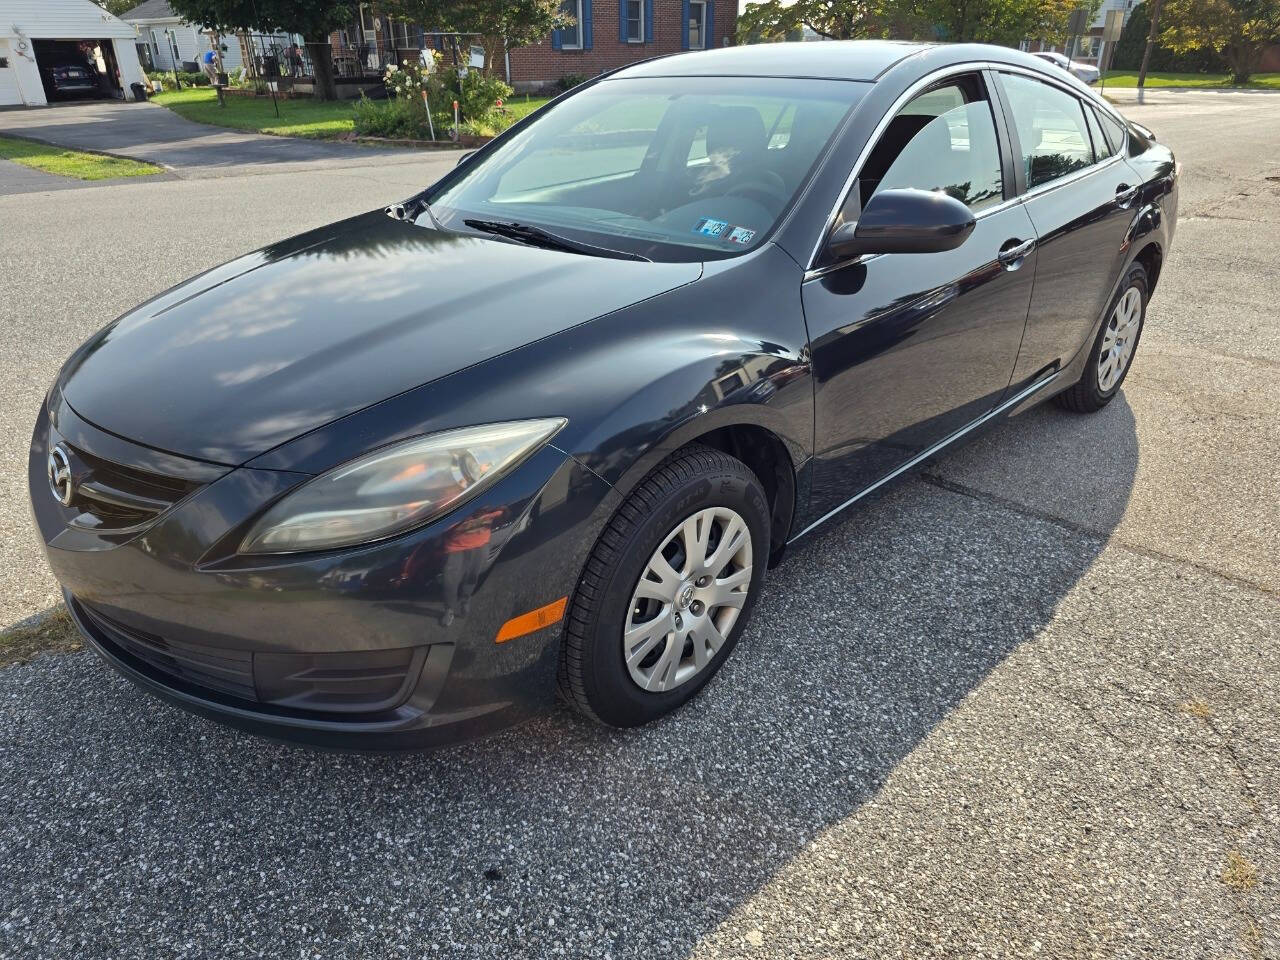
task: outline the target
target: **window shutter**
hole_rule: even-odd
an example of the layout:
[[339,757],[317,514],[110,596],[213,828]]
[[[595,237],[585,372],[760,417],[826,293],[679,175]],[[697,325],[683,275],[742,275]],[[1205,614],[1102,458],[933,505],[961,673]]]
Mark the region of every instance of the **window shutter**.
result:
[[582,0],[581,6],[582,14],[581,33],[583,50],[591,50],[593,46],[593,25],[592,0]]
[[558,51],[562,49],[562,31],[558,28],[552,31],[551,41],[552,49]]
[[628,4],[627,0],[619,0],[619,42],[625,44],[628,39],[627,30],[627,24]]
[[644,24],[644,41],[647,45],[653,43],[653,0],[641,0],[643,8]]
[[714,10],[715,4],[714,0],[707,0],[705,7],[705,35],[703,39],[703,45],[704,49],[711,49],[717,46],[714,37]]
[[690,34],[689,30],[690,12],[690,5],[689,0],[682,0],[681,46],[682,50],[690,50]]

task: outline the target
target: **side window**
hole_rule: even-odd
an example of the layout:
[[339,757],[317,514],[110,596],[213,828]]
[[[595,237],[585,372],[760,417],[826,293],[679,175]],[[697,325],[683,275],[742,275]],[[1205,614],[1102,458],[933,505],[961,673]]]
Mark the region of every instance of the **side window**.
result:
[[1126,133],[1124,125],[1103,110],[1096,111],[1104,133],[1114,152],[1121,152],[1124,146]]
[[1014,119],[1022,152],[1028,188],[1049,182],[1092,164],[1093,155],[1082,102],[1073,95],[1051,85],[1020,75],[1004,74],[1002,78]]
[[1114,151],[1103,134],[1096,111],[1091,107],[1086,107],[1086,116],[1090,135],[1093,145],[1095,160],[1100,161],[1113,155]]
[[859,174],[860,199],[863,205],[878,191],[905,188],[942,191],[968,205],[974,212],[1002,202],[1003,196],[1000,156],[991,107],[978,77],[963,77],[933,88],[914,98],[892,119]]

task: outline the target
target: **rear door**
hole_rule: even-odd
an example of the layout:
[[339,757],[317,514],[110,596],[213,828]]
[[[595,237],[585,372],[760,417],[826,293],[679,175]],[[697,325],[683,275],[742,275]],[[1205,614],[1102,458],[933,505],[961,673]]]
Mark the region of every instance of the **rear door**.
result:
[[1024,73],[1000,70],[998,77],[1023,203],[1035,227],[1039,246],[1031,308],[1013,379],[1014,387],[1026,384],[1049,365],[1066,366],[1079,350],[1088,348],[1092,327],[1107,306],[1125,260],[1138,190],[1138,177],[1103,135],[1094,107],[1062,85]]
[[815,382],[815,451],[810,516],[819,517],[900,468],[921,453],[995,408],[1007,389],[1024,330],[1036,259],[1034,227],[1015,196],[1012,157],[1001,149],[1002,117],[980,70],[940,78],[898,107],[878,132],[840,209],[843,220],[855,219],[864,203],[879,190],[905,188],[943,191],[967,204],[976,217],[976,228],[959,248],[941,253],[875,255],[811,270],[801,290],[809,333]]

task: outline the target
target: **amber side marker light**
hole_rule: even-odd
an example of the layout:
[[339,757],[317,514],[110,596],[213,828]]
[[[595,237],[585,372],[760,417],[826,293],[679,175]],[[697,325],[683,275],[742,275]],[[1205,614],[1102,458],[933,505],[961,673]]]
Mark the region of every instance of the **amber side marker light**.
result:
[[522,636],[558,622],[563,618],[568,598],[565,596],[553,602],[510,619],[500,628],[495,639],[495,643],[503,643]]

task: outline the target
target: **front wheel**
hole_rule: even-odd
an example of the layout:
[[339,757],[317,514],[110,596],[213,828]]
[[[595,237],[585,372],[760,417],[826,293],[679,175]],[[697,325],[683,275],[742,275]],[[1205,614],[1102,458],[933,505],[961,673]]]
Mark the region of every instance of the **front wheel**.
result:
[[1054,399],[1060,407],[1079,413],[1096,412],[1108,404],[1118,392],[1132,363],[1143,327],[1148,296],[1148,281],[1145,267],[1134,262],[1125,278],[1098,335],[1080,380]]
[[770,515],[767,498],[756,475],[741,461],[705,446],[694,445],[673,453],[638,485],[611,520],[590,556],[572,602],[561,651],[559,687],[562,698],[581,713],[612,726],[631,727],[656,718],[690,700],[722,665],[744,629],[762,585],[769,552]]

